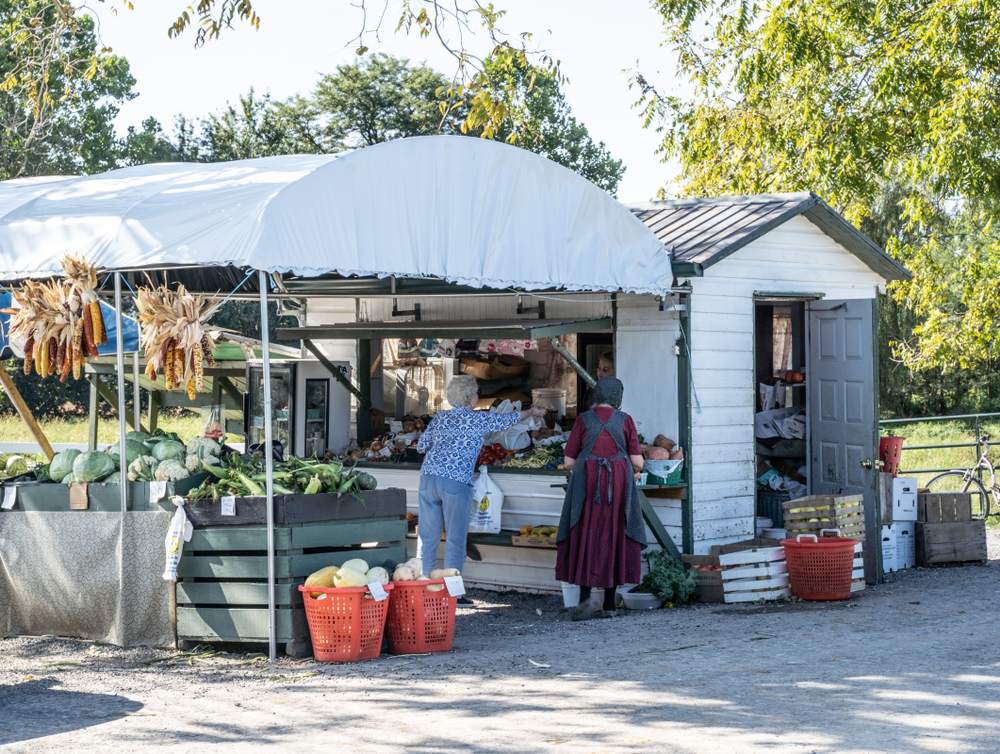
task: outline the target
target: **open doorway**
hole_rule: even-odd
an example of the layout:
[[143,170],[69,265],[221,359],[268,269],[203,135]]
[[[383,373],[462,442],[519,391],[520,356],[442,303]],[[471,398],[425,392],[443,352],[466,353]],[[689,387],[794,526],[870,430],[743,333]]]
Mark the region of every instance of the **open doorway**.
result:
[[[597,378],[604,375],[597,373],[603,359],[614,367],[614,352],[613,337],[611,333],[580,333],[577,337],[577,351],[576,358],[584,367],[588,373]],[[576,404],[577,414],[582,413],[590,408],[587,403],[590,392],[586,383],[581,377],[577,376],[576,382],[577,398]]]
[[809,421],[806,370],[808,356],[805,301],[756,301],[755,306],[754,333],[754,367],[756,394],[755,441],[756,513],[760,524],[756,529],[783,528],[783,502],[807,495],[811,488],[808,469],[808,433]]

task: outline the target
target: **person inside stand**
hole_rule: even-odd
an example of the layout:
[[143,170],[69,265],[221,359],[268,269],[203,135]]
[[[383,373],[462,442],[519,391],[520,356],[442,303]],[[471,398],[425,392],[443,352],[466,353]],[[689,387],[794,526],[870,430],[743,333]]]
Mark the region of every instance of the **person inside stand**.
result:
[[[616,616],[616,588],[622,584],[641,582],[641,550],[646,546],[645,529],[636,483],[643,464],[637,429],[631,417],[622,411],[623,384],[614,377],[602,377],[595,387],[595,407],[577,418],[564,451],[564,466],[572,470],[564,502],[557,539],[556,579],[580,586],[580,601],[573,614],[573,621]],[[594,588],[604,589],[603,607],[590,595]]]
[[[525,411],[500,414],[474,410],[479,398],[478,382],[470,375],[453,377],[447,388],[447,398],[453,408],[436,414],[418,441],[417,450],[425,454],[421,470],[418,507],[418,536],[417,557],[422,561],[424,575],[436,568],[438,547],[443,528],[446,534],[444,568],[462,569],[466,556],[466,542],[470,511],[474,466],[482,447],[485,435],[507,429],[529,416],[544,416],[545,408],[533,408]],[[461,605],[472,606],[472,601],[464,596],[457,601]]]
[[[614,356],[612,351],[606,351],[599,358],[596,376],[598,380],[604,377],[615,377],[615,371]],[[584,394],[583,409],[585,411],[591,410],[595,405],[594,396],[594,388],[588,386]]]

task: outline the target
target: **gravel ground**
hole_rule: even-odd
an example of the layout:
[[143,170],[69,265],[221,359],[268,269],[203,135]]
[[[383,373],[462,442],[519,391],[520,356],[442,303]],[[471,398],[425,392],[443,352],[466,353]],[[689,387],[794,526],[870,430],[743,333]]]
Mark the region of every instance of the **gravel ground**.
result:
[[990,565],[908,570],[843,602],[737,606],[699,605],[574,624],[556,597],[476,592],[477,609],[459,611],[454,651],[446,654],[391,657],[344,666],[285,659],[271,664],[260,654],[233,653],[127,649],[52,638],[17,638],[0,641],[0,748],[5,752],[96,751],[137,752],[245,751],[275,744],[290,752],[310,752],[322,747],[359,752],[550,752],[725,752],[1000,752],[1000,664],[995,656],[997,607],[1000,602],[1000,537],[990,535]]

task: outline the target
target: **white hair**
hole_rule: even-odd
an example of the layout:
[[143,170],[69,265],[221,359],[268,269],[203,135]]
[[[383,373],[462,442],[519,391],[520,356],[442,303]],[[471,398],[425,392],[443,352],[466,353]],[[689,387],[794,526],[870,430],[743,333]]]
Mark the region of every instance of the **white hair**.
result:
[[460,375],[452,378],[447,387],[447,397],[449,402],[453,408],[468,407],[473,397],[477,395],[478,391],[478,383],[475,377],[468,375]]

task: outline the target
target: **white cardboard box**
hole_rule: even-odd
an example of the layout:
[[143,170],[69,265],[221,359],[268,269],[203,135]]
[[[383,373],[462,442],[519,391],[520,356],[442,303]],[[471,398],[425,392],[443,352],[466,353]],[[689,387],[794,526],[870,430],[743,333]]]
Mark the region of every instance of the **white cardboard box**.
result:
[[896,548],[895,553],[896,569],[910,568],[916,566],[915,551],[915,526],[913,522],[904,521],[893,524],[889,527],[895,539]]
[[898,477],[893,479],[892,508],[893,523],[917,520],[917,479]]
[[889,573],[898,570],[896,556],[897,552],[896,539],[891,526],[881,526],[882,564],[884,573]]

